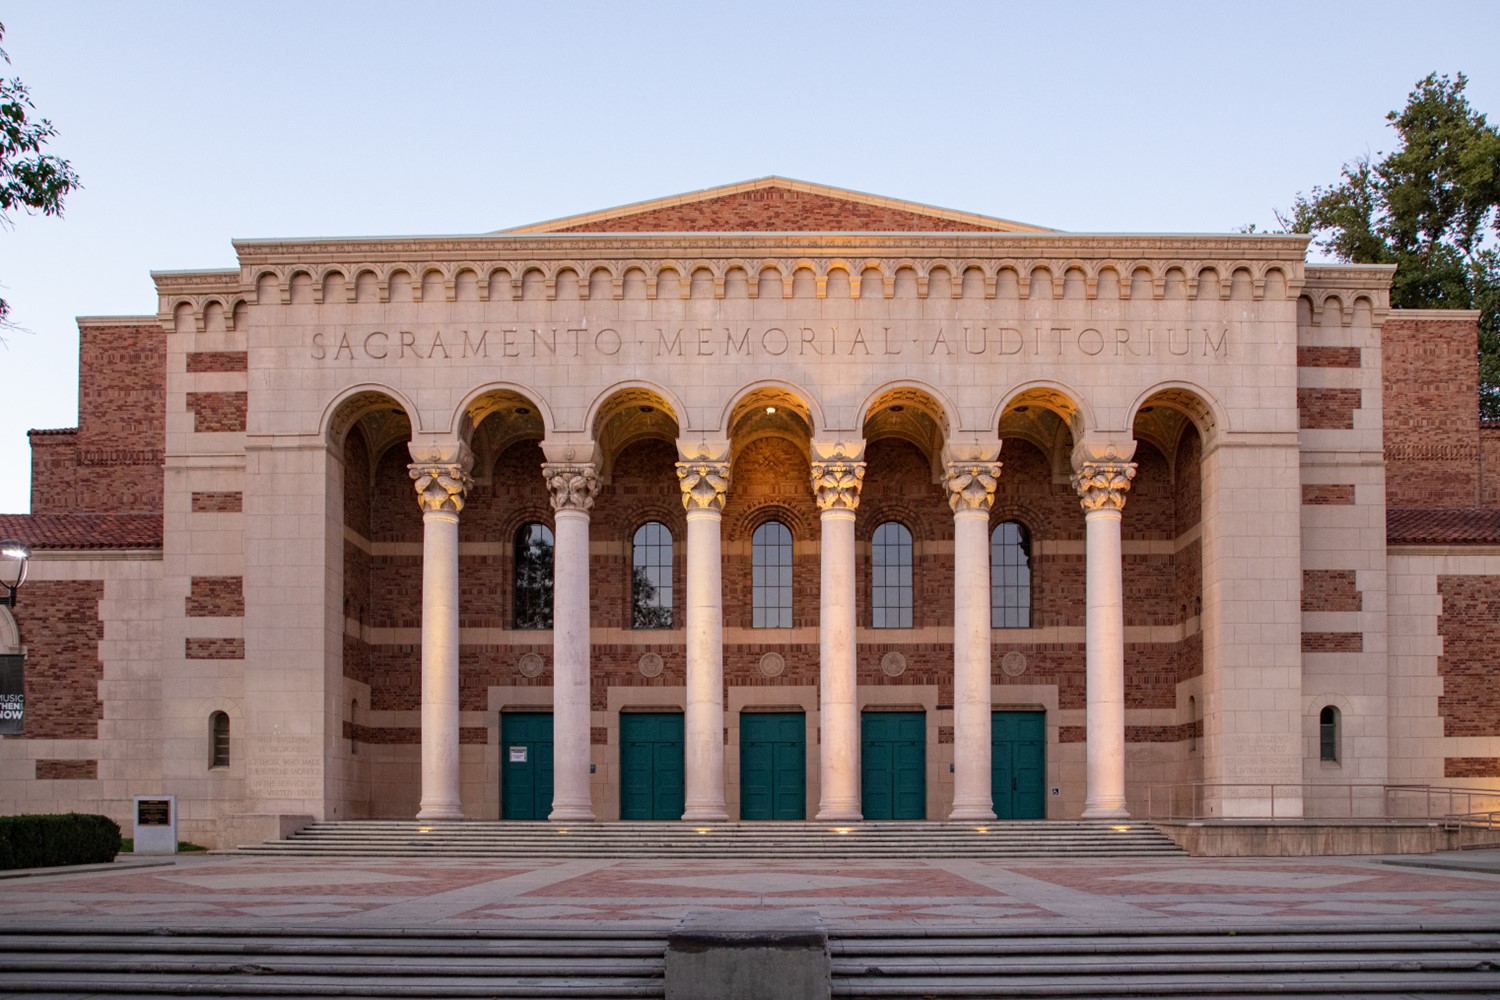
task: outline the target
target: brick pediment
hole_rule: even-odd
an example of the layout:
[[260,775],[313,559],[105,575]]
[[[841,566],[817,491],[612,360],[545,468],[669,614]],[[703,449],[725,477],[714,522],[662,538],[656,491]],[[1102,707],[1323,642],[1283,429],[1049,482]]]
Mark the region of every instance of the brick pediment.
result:
[[1049,232],[1042,227],[775,177],[761,179],[505,230],[510,233],[661,232]]

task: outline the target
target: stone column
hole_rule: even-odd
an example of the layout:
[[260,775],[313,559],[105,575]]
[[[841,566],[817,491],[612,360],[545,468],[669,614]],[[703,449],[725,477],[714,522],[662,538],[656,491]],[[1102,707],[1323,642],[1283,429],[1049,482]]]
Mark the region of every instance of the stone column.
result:
[[418,819],[462,819],[459,779],[459,711],[458,522],[470,480],[472,459],[465,445],[427,446],[413,443],[409,447],[414,462],[408,466],[423,514],[423,553],[421,695],[421,795]]
[[860,733],[856,686],[855,518],[865,467],[862,442],[812,443],[811,484],[820,512],[821,539],[820,610],[820,806],[816,818],[821,821],[861,820]]
[[543,471],[554,512],[553,593],[553,778],[554,788],[552,808],[548,818],[554,821],[594,821],[590,782],[590,698],[589,513],[601,484],[592,464],[544,462]]
[[989,517],[1001,465],[995,461],[968,460],[947,462],[947,486],[954,517],[954,797],[950,820],[994,820],[992,797],[991,584]]
[[731,476],[726,449],[703,449],[676,465],[686,513],[687,527],[685,627],[686,639],[686,697],[684,762],[685,798],[684,821],[727,821],[724,787],[723,627],[723,596],[721,558],[721,520]]
[[1111,449],[1095,458],[1075,457],[1073,482],[1086,516],[1086,751],[1087,786],[1084,818],[1122,818],[1128,816],[1125,802],[1124,651],[1121,538],[1122,509],[1137,465],[1127,461],[1134,448],[1122,454]]

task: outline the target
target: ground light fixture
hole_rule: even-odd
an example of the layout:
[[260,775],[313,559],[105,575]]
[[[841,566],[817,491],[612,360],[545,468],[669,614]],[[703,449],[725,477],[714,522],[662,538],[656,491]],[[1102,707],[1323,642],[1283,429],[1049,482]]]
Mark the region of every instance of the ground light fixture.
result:
[[0,544],[0,592],[0,606],[13,607],[17,605],[17,592],[25,581],[31,550],[26,544],[15,540],[2,540]]

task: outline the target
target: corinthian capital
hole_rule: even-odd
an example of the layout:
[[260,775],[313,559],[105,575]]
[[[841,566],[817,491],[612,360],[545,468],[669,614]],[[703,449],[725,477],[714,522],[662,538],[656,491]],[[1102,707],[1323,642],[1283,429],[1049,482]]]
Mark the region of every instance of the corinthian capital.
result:
[[811,485],[819,510],[840,509],[854,509],[858,507],[860,490],[867,463],[849,458],[841,454],[835,454],[823,460],[814,459],[811,464]]
[[601,485],[593,464],[568,462],[544,462],[542,468],[553,511],[572,510],[590,511]]
[[987,511],[991,509],[1001,467],[1000,462],[949,462],[946,466],[947,477],[946,481],[951,509],[956,513],[961,510],[970,509]]
[[1085,511],[1112,509],[1119,510],[1123,508],[1131,480],[1135,476],[1137,467],[1134,462],[1104,462],[1082,461],[1072,478],[1074,487],[1080,497],[1081,505]]
[[409,474],[413,481],[421,509],[425,513],[443,511],[457,513],[463,510],[465,495],[472,484],[467,462],[438,463],[434,462],[415,462],[409,465]]
[[675,463],[685,510],[708,509],[722,511],[727,498],[730,479],[730,467],[729,462],[699,459]]

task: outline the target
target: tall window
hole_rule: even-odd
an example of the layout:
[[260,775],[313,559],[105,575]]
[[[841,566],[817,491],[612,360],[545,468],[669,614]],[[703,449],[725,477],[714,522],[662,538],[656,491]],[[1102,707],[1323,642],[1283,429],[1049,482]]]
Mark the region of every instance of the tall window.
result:
[[517,530],[514,548],[514,586],[513,609],[514,629],[551,629],[553,624],[553,560],[554,538],[550,529],[541,523],[530,523]]
[[912,628],[912,541],[910,532],[902,523],[886,522],[877,527],[872,537],[872,593],[873,627],[878,628]]
[[1028,529],[1019,522],[1005,521],[995,527],[991,539],[991,556],[992,628],[1029,628],[1031,624],[1031,539]]
[[788,528],[780,522],[771,521],[758,527],[752,537],[752,626],[758,628],[792,628],[792,537]]
[[673,540],[670,530],[660,522],[648,522],[636,530],[633,540],[632,594],[632,625],[637,629],[671,628],[673,624],[673,591],[672,580]]
[[1325,762],[1337,763],[1339,759],[1339,732],[1340,712],[1335,706],[1326,706],[1321,710],[1319,719],[1320,741],[1320,761]]
[[226,712],[216,711],[210,715],[210,768],[228,767],[230,762],[230,721]]

